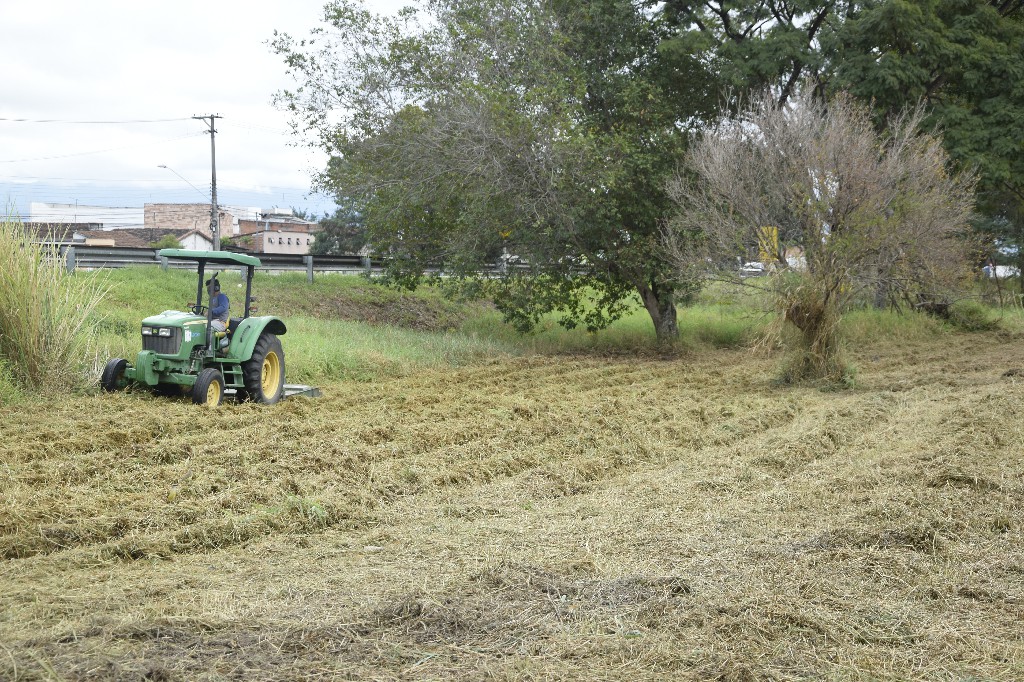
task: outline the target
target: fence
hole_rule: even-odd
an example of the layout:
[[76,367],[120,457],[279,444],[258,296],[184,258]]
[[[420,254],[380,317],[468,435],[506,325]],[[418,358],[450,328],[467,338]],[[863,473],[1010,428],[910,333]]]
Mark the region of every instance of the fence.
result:
[[[171,260],[159,257],[156,249],[84,246],[71,245],[60,247],[60,253],[69,272],[79,269],[89,270],[138,266],[159,266],[163,268],[197,269],[196,262]],[[339,273],[344,274],[377,273],[381,271],[381,261],[359,256],[309,256],[285,254],[258,254],[261,264],[258,270],[271,273],[290,272],[306,272],[309,282],[313,280],[314,273]]]
[[[133,266],[159,266],[165,269],[197,269],[197,263],[193,261],[184,261],[162,258],[157,255],[158,249],[69,245],[61,245],[58,253],[64,261],[69,272],[79,269],[88,270],[118,268]],[[383,269],[383,260],[357,256],[342,256],[274,254],[256,254],[262,263],[257,270],[271,274],[286,272],[305,272],[311,283],[316,273],[361,274],[379,274]],[[479,274],[486,277],[500,276],[508,272],[529,270],[529,266],[521,262],[510,263],[503,261],[498,263],[486,264],[481,267]],[[438,274],[442,271],[436,267],[426,269],[425,274]]]

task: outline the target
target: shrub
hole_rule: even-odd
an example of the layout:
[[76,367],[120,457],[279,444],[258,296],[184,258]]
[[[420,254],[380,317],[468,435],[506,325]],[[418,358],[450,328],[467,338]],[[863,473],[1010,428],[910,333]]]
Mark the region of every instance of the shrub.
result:
[[947,319],[954,326],[965,331],[987,331],[995,329],[998,325],[998,319],[989,308],[976,301],[962,300],[954,303],[948,308]]
[[176,249],[181,248],[181,244],[177,237],[172,234],[166,234],[158,240],[150,243],[149,246],[155,249],[161,249],[165,248]]
[[8,374],[6,381],[33,390],[64,390],[82,382],[88,361],[91,335],[88,331],[91,314],[105,293],[105,287],[92,275],[73,276],[67,273],[61,259],[48,257],[47,248],[28,239],[20,222],[9,217],[0,221],[0,359]]
[[[719,277],[734,277],[736,255],[755,252],[788,275],[769,278],[768,285],[777,285],[777,313],[800,332],[791,379],[823,379],[845,383],[839,331],[840,317],[868,293],[879,299],[937,301],[960,289],[970,272],[967,232],[973,207],[974,176],[949,171],[950,161],[938,137],[920,131],[926,113],[921,107],[894,118],[883,133],[876,128],[872,111],[843,94],[829,102],[819,101],[809,87],[785,107],[778,107],[775,94],[766,91],[754,97],[748,109],[736,117],[725,110],[720,121],[701,135],[689,149],[677,178],[667,189],[678,209],[665,234],[666,251],[682,274],[695,263],[720,265]],[[797,248],[801,256],[792,263]]]

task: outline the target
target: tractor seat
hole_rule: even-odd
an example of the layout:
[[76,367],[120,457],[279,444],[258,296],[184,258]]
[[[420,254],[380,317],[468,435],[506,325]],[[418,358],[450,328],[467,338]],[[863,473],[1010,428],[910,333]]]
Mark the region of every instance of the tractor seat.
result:
[[231,317],[229,320],[226,331],[220,332],[215,332],[214,336],[218,340],[215,345],[218,353],[222,354],[226,353],[229,345],[228,339],[230,339],[243,319]]

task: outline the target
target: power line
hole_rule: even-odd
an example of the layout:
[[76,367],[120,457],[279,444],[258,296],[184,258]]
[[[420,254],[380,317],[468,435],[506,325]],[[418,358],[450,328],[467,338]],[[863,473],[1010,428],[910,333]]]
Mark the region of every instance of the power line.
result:
[[[13,187],[0,184],[0,200],[11,201],[24,209],[31,203],[73,203],[108,208],[114,205],[127,208],[137,208],[144,203],[210,203],[198,201],[193,190],[184,191],[164,188],[142,188],[125,190],[112,188],[26,187]],[[279,205],[310,205],[320,207],[330,207],[334,200],[329,196],[300,190],[288,192],[244,189],[228,189],[223,198],[224,205],[245,206],[268,205],[272,203]]]
[[[70,184],[44,185],[46,189],[68,190],[73,189],[85,189],[92,185],[101,185],[92,189],[96,191],[108,191],[113,193],[149,191],[173,186],[172,181],[165,180],[135,179],[73,178],[19,175],[0,175],[0,186],[7,184],[30,187],[40,187],[34,182],[19,183],[10,181],[62,181],[62,183],[76,183]],[[218,186],[225,189],[237,191],[265,192],[269,190],[291,192],[314,192],[312,186],[288,186],[261,184],[256,187],[249,185],[242,185],[218,181]],[[77,183],[88,183],[85,188]],[[124,185],[133,185],[138,187],[121,187]]]
[[274,128],[267,126],[234,122],[230,127],[236,129],[255,130],[273,133],[279,135],[289,137],[293,134],[291,131],[279,128]]
[[191,120],[187,117],[179,118],[155,119],[108,120],[106,121],[91,121],[51,119],[39,119],[17,118],[0,117],[0,121],[9,122],[34,123],[45,124],[53,123],[62,124],[96,124],[109,125],[132,124],[158,123]]
[[[111,152],[131,148],[137,148],[141,145],[133,144],[107,149],[52,156],[21,159],[14,159],[0,160],[0,163],[15,163],[54,160]],[[148,144],[159,144],[198,136],[205,133],[199,132],[161,140]]]
[[[36,119],[8,117],[0,117],[0,122],[19,123],[48,124],[97,125],[117,125],[158,123],[187,121],[196,117],[152,119],[102,120],[92,120]],[[292,131],[278,127],[274,127],[243,121],[235,120],[231,127],[241,129],[265,131],[284,136],[292,136]]]

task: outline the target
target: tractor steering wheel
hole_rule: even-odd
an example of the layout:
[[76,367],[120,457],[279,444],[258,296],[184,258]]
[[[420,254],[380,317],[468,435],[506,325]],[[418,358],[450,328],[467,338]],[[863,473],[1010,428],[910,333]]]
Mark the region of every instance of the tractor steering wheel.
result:
[[207,311],[207,306],[190,303],[188,302],[187,306],[190,312],[196,315],[205,315]]

